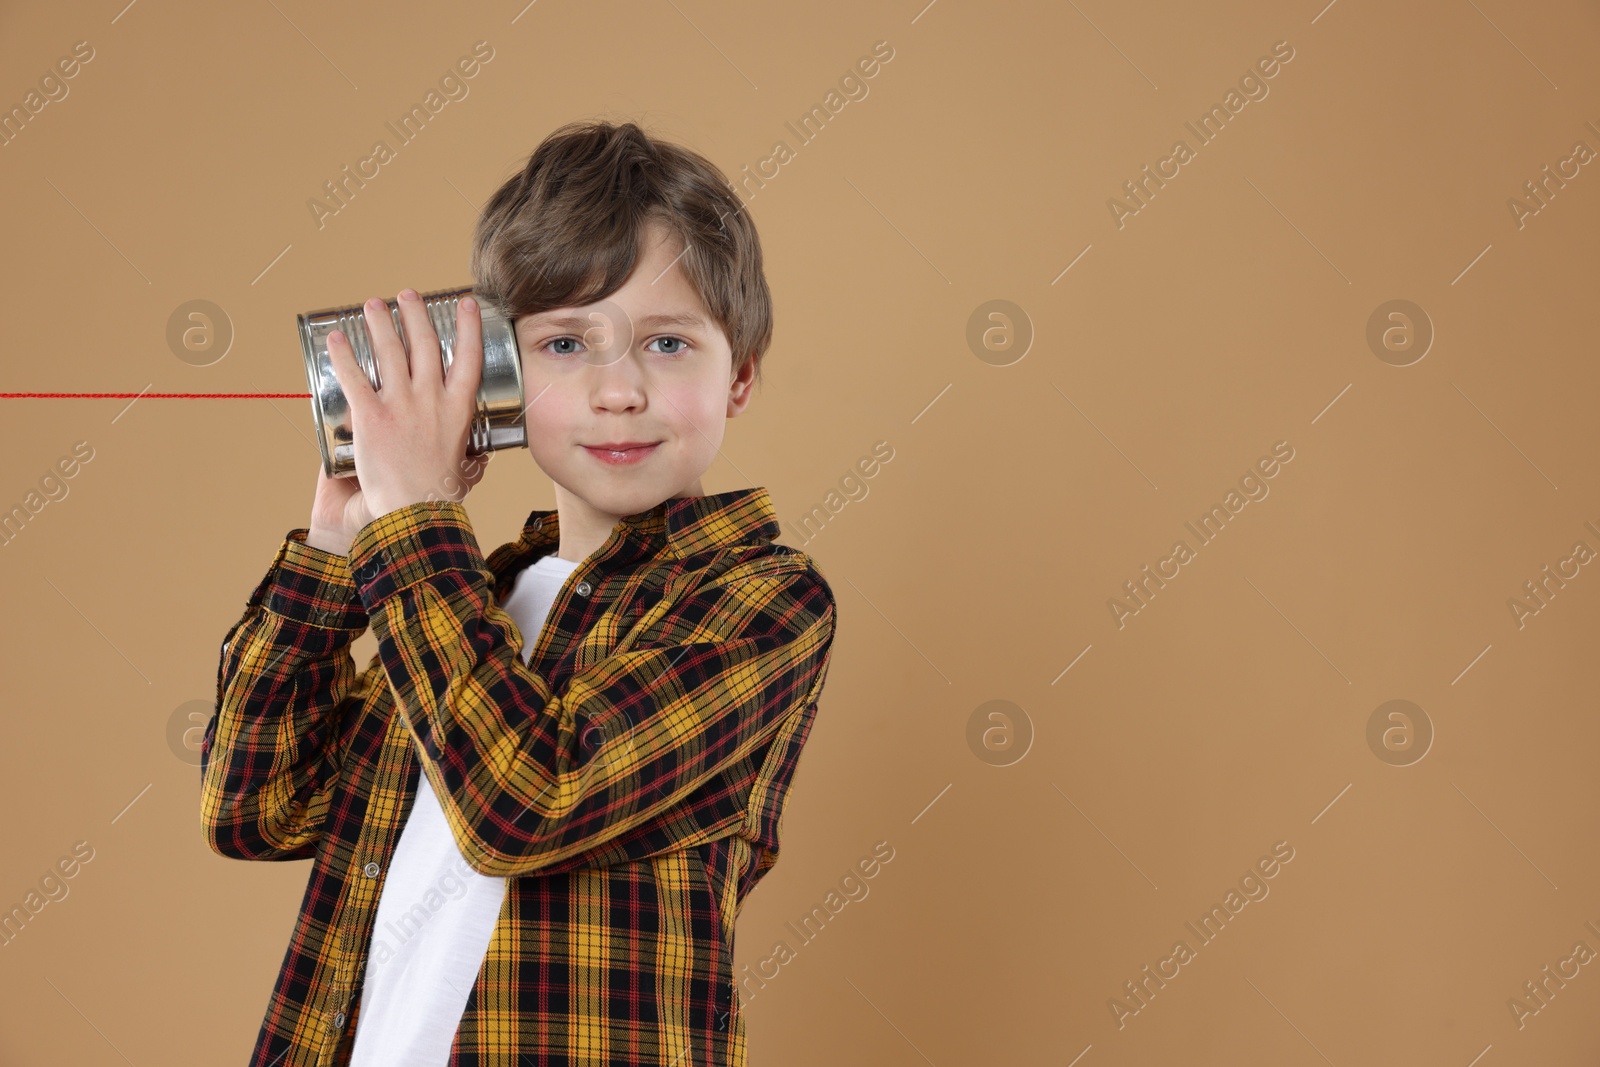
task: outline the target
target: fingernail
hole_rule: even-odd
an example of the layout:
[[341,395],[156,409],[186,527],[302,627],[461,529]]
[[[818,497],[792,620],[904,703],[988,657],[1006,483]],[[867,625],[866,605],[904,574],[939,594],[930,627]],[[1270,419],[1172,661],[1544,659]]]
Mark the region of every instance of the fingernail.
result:
[[459,305],[461,308],[469,312],[477,309],[477,304],[473,297],[469,296],[465,296],[460,300]]
[[337,341],[342,343],[347,339],[340,329],[333,329],[328,335],[328,339],[330,342]]
[[409,288],[407,288],[400,293],[400,297],[407,300],[413,300],[418,298],[418,294],[416,290]]

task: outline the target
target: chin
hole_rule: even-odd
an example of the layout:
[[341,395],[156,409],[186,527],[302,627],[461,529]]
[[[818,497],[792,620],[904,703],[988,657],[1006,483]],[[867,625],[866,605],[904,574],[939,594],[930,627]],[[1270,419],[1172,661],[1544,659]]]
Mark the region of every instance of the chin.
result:
[[579,496],[591,507],[602,513],[619,516],[631,515],[648,510],[665,499],[669,494],[654,483],[627,487],[612,485],[597,484],[592,477],[568,484],[575,484]]

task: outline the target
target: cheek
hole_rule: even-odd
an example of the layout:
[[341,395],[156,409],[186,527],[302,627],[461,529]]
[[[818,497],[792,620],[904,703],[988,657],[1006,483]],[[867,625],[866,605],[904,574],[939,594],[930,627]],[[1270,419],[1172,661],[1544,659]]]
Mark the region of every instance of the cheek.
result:
[[558,449],[562,444],[575,438],[575,428],[579,421],[574,415],[580,408],[574,406],[572,397],[556,383],[524,378],[527,428],[530,449],[537,454]]
[[652,406],[654,415],[663,424],[671,428],[680,436],[720,435],[726,415],[727,401],[726,390],[713,381],[696,378],[692,380],[658,380],[653,391]]

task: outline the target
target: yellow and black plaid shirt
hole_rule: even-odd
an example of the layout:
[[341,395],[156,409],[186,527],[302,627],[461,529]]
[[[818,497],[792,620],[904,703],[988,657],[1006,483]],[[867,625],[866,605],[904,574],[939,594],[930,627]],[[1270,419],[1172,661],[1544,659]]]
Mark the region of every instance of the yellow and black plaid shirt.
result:
[[[767,490],[757,488],[670,500],[619,522],[606,542],[567,576],[525,665],[522,633],[501,606],[520,569],[559,547],[557,512],[534,510],[518,539],[483,557],[461,504],[422,501],[381,516],[358,532],[347,559],[304,545],[305,529],[292,530],[221,648],[216,709],[202,740],[201,818],[208,845],[223,857],[313,861],[299,916],[253,1052],[252,1067],[348,1064],[377,903],[421,773],[427,775],[465,860],[481,874],[507,877],[507,895],[452,1046],[449,1065],[743,1065],[746,1039],[733,966],[734,921],[747,894],[776,861],[785,798],[826,677],[835,625],[833,593],[808,554],[774,543],[780,531]],[[371,623],[380,651],[359,672],[348,647]]]

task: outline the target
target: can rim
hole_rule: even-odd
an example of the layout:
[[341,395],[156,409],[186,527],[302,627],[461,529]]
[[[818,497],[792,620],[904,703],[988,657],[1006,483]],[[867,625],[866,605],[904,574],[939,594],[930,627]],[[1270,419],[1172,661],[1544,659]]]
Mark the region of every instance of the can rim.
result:
[[318,446],[322,459],[324,474],[330,478],[334,477],[332,458],[327,443],[327,431],[318,397],[319,377],[317,365],[317,351],[312,339],[308,315],[303,313],[297,315],[297,322],[314,423],[316,429]]

